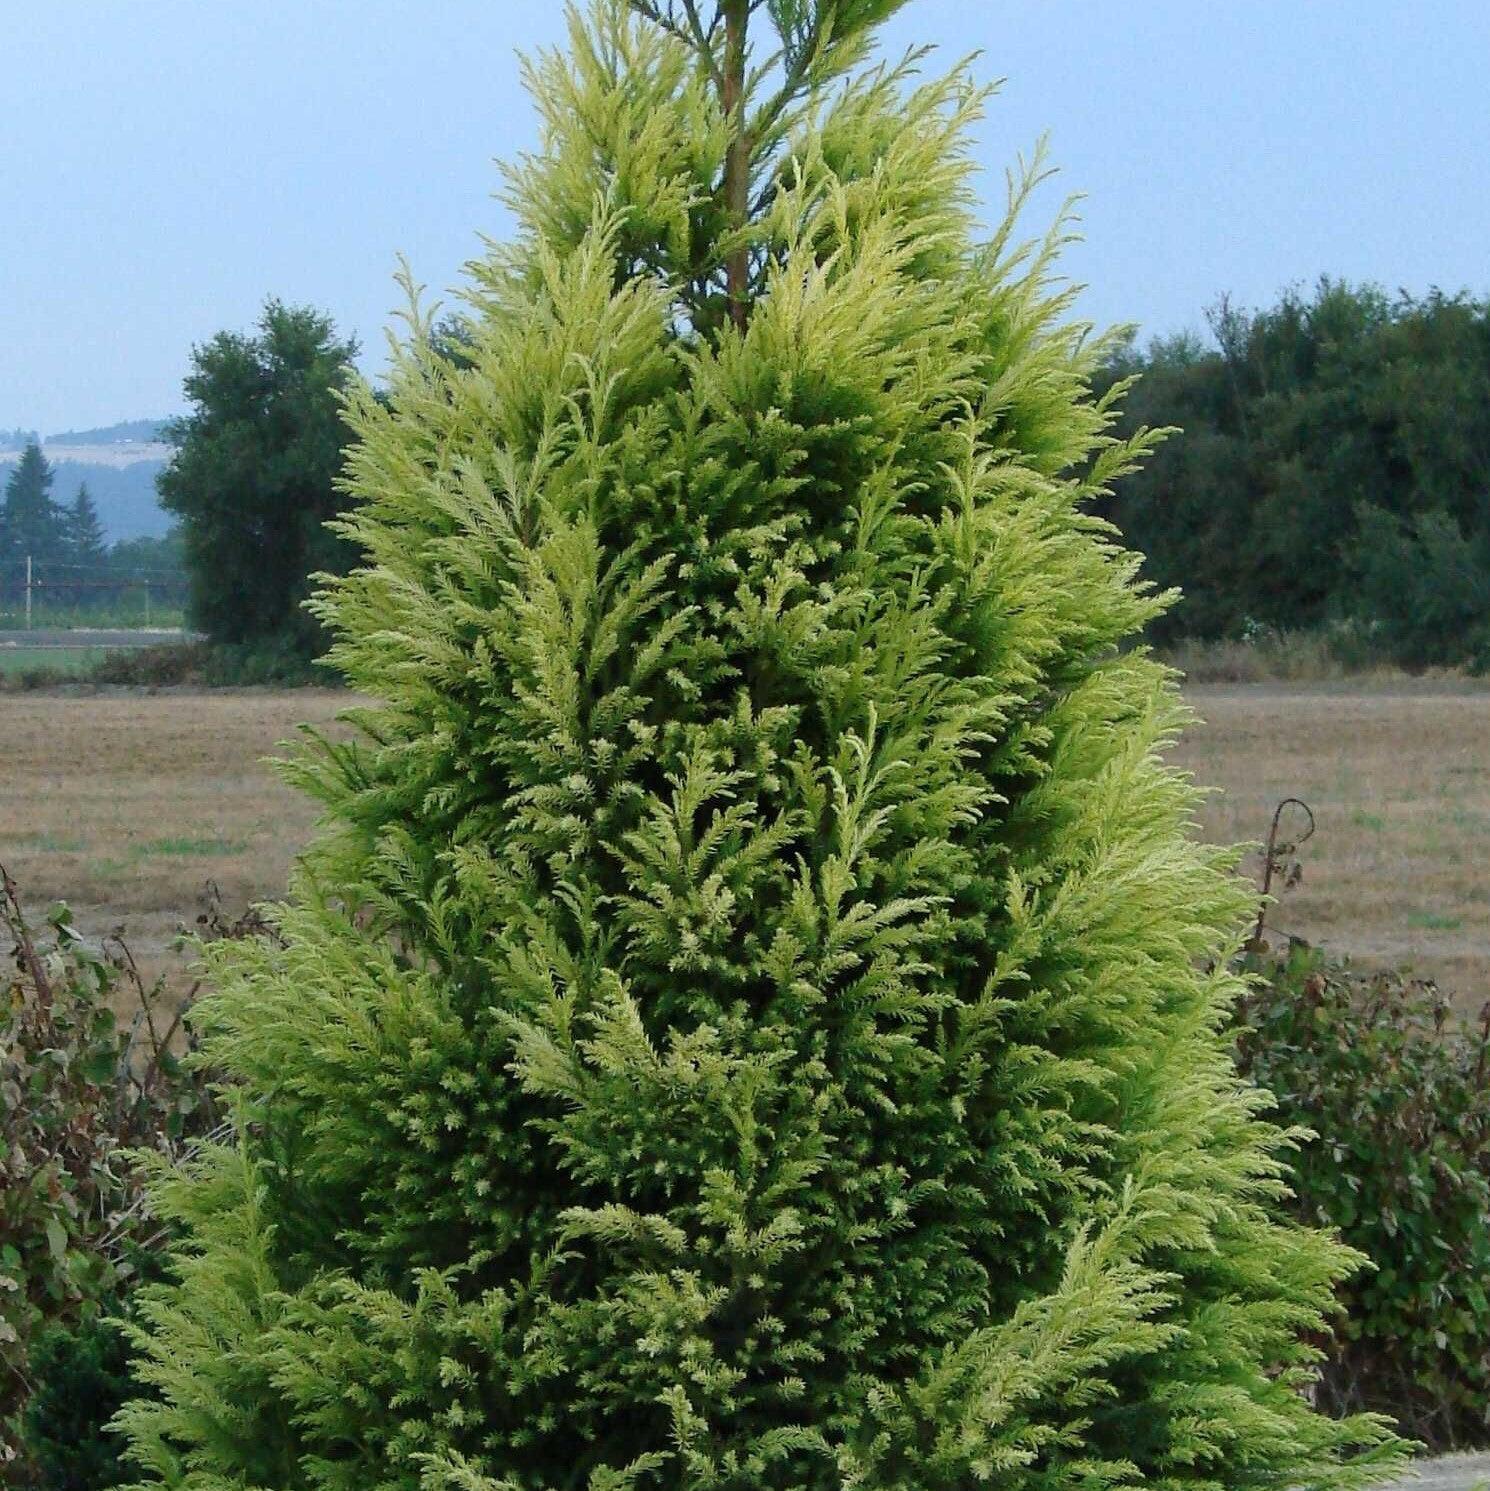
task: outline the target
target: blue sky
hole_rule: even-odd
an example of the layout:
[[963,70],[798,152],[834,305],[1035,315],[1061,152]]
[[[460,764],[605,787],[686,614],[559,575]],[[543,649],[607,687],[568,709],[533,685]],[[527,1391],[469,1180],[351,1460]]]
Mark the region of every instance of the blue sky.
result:
[[[559,37],[560,11],[544,0],[0,0],[0,425],[56,430],[178,410],[190,346],[224,327],[247,328],[267,294],[324,308],[364,343],[368,371],[378,368],[398,252],[435,289],[453,283],[481,233],[504,233],[493,160],[531,145],[535,128],[513,51]],[[990,202],[1002,192],[1002,169],[1046,131],[1061,172],[1028,224],[1039,229],[1066,193],[1082,192],[1085,241],[1066,260],[1095,321],[1136,320],[1147,333],[1201,326],[1204,307],[1225,290],[1248,305],[1326,273],[1420,291],[1432,285],[1490,294],[1490,4],[1475,0],[1146,0],[914,0],[885,36],[888,50],[926,39],[952,57],[979,49],[983,76],[1008,79],[979,136]]]

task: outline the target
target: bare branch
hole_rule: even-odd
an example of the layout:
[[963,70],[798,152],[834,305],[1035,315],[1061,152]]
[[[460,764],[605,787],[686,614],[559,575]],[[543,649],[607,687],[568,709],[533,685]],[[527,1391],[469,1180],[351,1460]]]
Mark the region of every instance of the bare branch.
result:
[[712,26],[705,29],[695,0],[682,0],[686,24],[678,18],[670,4],[666,10],[655,0],[628,0],[633,9],[645,19],[656,25],[667,34],[691,47],[704,63],[717,90],[722,94],[724,90],[724,77],[715,55],[713,36],[718,24],[717,15]]
[[0,908],[3,912],[5,924],[15,943],[17,954],[34,987],[43,1010],[50,1014],[53,1002],[53,992],[43,963],[34,945],[20,905],[18,888],[4,867],[0,865],[0,893],[3,897]]
[[676,38],[692,42],[692,38],[678,23],[670,11],[665,13],[653,0],[630,0],[631,7],[646,19]]
[[721,21],[721,12],[717,11],[708,28],[704,27],[695,0],[682,0],[694,44],[707,66],[714,83],[722,98],[726,87],[724,74],[715,56],[715,37]]

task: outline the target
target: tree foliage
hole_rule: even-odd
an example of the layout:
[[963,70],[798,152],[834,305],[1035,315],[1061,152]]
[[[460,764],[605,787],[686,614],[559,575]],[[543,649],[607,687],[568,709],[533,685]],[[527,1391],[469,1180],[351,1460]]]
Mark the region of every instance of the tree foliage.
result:
[[108,552],[103,531],[93,499],[85,483],[80,485],[73,502],[63,513],[63,528],[65,547],[71,563],[79,567],[90,569],[102,567],[107,562]]
[[268,301],[253,336],[222,332],[195,350],[184,390],[193,411],[169,428],[176,455],[157,481],[163,506],[180,520],[194,622],[215,642],[234,644],[281,644],[307,655],[319,651],[324,639],[302,607],[316,573],[345,567],[349,552],[325,526],[342,505],[335,486],[346,436],[338,400],[351,375],[356,343],[338,338],[331,320],[314,310]]
[[1380,1409],[1438,1452],[1490,1444],[1490,1135],[1490,1004],[1470,1029],[1438,988],[1389,973],[1366,974],[1328,961],[1316,950],[1292,946],[1285,955],[1255,954],[1250,968],[1260,979],[1241,1014],[1240,1056],[1245,1069],[1278,1095],[1281,1117],[1306,1133],[1296,1166],[1297,1211],[1308,1223],[1336,1228],[1373,1262],[1345,1288],[1346,1325],[1330,1348],[1320,1390],[1335,1410]]
[[1397,516],[1380,507],[1365,504],[1357,512],[1357,531],[1349,548],[1354,584],[1348,599],[1351,609],[1398,661],[1413,669],[1440,664],[1463,664],[1478,672],[1490,671],[1490,521],[1469,532],[1444,509],[1430,509],[1414,516]]
[[[104,1365],[74,1348],[88,1340],[107,1358],[107,1337],[97,1329],[100,1316],[116,1306],[164,1237],[142,1202],[142,1179],[128,1159],[132,1149],[168,1154],[211,1124],[210,1077],[184,1069],[179,1000],[167,996],[164,977],[148,983],[125,946],[113,939],[103,952],[84,943],[65,907],[55,908],[44,934],[36,935],[23,915],[14,884],[0,867],[0,931],[6,962],[0,981],[0,1483],[27,1485],[64,1435],[56,1416],[68,1399],[75,1414],[85,1409],[75,1392]],[[97,1466],[110,1450],[78,1444],[78,1465]],[[66,1387],[51,1376],[65,1360],[72,1366]],[[46,1455],[36,1437],[43,1421],[51,1426]],[[117,1012],[133,1007],[134,1021],[120,1021]]]
[[37,562],[50,563],[64,557],[67,547],[66,517],[52,497],[54,474],[39,445],[33,441],[25,445],[19,459],[6,480],[3,503],[0,507],[0,558],[12,566],[24,564],[28,557]]
[[[173,1284],[146,1292],[140,1373],[161,1395],[121,1416],[147,1484],[209,1488],[882,1488],[1361,1485],[1395,1458],[1378,1421],[1330,1422],[1306,1402],[1317,1334],[1355,1255],[1280,1215],[1286,1143],[1234,1072],[1223,1031],[1239,983],[1223,970],[1249,901],[1226,856],[1190,840],[1195,793],[1160,757],[1185,715],[1166,672],[1124,643],[1162,609],[1088,505],[1150,442],[1119,438],[1088,385],[1103,351],[1050,280],[1063,229],[1024,249],[1012,234],[1033,174],[1014,179],[1009,218],[978,238],[966,138],[985,96],[963,70],[935,80],[859,67],[884,4],[656,9],[604,1],[530,71],[544,143],[512,173],[518,240],[475,264],[458,337],[413,307],[385,400],[356,394],[345,533],[365,558],[316,602],[348,681],[371,698],[357,743],[315,742],[288,770],[327,812],[278,919],[285,942],[218,954],[203,1018],[210,1057],[238,1080],[236,1137],[159,1176],[154,1204],[185,1232]],[[731,161],[743,129],[749,181],[741,217]]]
[[1412,665],[1485,661],[1490,555],[1490,305],[1463,297],[1390,298],[1378,289],[1323,281],[1311,298],[1289,291],[1274,308],[1248,315],[1223,300],[1211,314],[1213,345],[1189,335],[1157,340],[1141,353],[1130,348],[1109,362],[1105,382],[1142,374],[1124,418],[1139,424],[1182,427],[1184,433],[1118,484],[1109,511],[1129,540],[1146,553],[1156,583],[1183,587],[1186,599],[1157,624],[1156,635],[1233,636],[1256,624],[1288,631],[1350,618],[1378,636],[1387,649]]
[[30,441],[7,478],[0,506],[0,605],[23,597],[29,571],[36,598],[42,603],[62,595],[71,601],[86,595],[87,584],[119,572],[127,562],[126,546],[121,545],[117,563],[106,542],[93,499],[85,484],[80,485],[72,502],[63,506],[53,498],[56,473],[37,442]]

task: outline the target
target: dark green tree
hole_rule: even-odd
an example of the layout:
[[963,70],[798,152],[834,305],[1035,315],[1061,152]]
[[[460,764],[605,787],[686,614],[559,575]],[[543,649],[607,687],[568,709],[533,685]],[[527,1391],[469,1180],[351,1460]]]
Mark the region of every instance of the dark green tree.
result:
[[351,551],[325,527],[343,505],[336,488],[346,438],[339,399],[351,376],[356,343],[338,338],[331,319],[311,309],[288,306],[269,300],[253,336],[224,332],[194,350],[185,389],[192,411],[169,428],[176,455],[158,480],[162,504],[179,519],[195,624],[214,641],[231,644],[273,644],[311,656],[322,648],[318,624],[302,610],[315,573],[344,569]]
[[369,697],[359,742],[327,741],[291,768],[328,814],[272,941],[215,953],[206,1052],[237,1081],[235,1134],[158,1177],[157,1213],[184,1230],[172,1283],[145,1292],[140,1375],[162,1395],[121,1416],[148,1485],[334,1491],[962,1491],[968,1487],[1356,1488],[1396,1463],[1380,1421],[1330,1422],[1308,1405],[1313,1345],[1354,1255],[1280,1214],[1287,1143],[1235,1072],[1223,1027],[1240,983],[1225,970],[1252,901],[1227,856],[1191,841],[1196,792],[1161,757],[1184,716],[1170,674],[1125,643],[1160,609],[1088,505],[1150,442],[1118,439],[1088,384],[1101,350],[1051,279],[1062,232],[1021,251],[1012,218],[978,236],[968,140],[985,95],[963,71],[931,81],[862,65],[891,0],[598,4],[563,55],[532,64],[544,145],[514,173],[519,239],[476,266],[455,355],[415,305],[385,400],[356,395],[347,522],[364,562],[317,601],[349,681]]
[[1258,625],[1290,631],[1353,618],[1403,660],[1431,655],[1440,661],[1468,661],[1470,632],[1452,623],[1461,604],[1434,604],[1431,647],[1420,625],[1412,642],[1394,624],[1408,607],[1378,582],[1382,566],[1362,562],[1362,544],[1427,524],[1437,537],[1416,544],[1416,562],[1443,563],[1443,573],[1424,582],[1465,598],[1463,567],[1440,516],[1472,552],[1490,542],[1490,306],[1462,296],[1389,297],[1377,289],[1324,281],[1310,298],[1290,291],[1272,308],[1248,315],[1224,300],[1211,312],[1212,344],[1190,337],[1159,339],[1140,354],[1126,348],[1103,371],[1104,386],[1141,372],[1123,426],[1175,425],[1184,432],[1118,484],[1108,510],[1128,538],[1145,552],[1155,582],[1184,589],[1185,600],[1156,624],[1156,635],[1228,636]]
[[107,565],[113,575],[126,578],[136,574],[148,574],[167,579],[184,578],[184,551],[180,526],[175,526],[163,537],[141,537],[116,541],[108,550]]
[[104,532],[87,485],[83,483],[79,486],[75,499],[64,514],[63,529],[64,547],[69,563],[91,569],[103,566],[107,553]]
[[1354,584],[1352,599],[1357,620],[1371,629],[1389,653],[1411,669],[1464,663],[1479,671],[1490,671],[1490,524],[1469,537],[1452,515],[1433,509],[1412,518],[1399,518],[1377,507],[1365,507],[1358,516],[1358,531],[1347,555]]
[[129,1350],[123,1334],[112,1320],[90,1317],[72,1325],[53,1325],[39,1335],[28,1364],[28,1372],[35,1386],[22,1417],[22,1439],[47,1491],[106,1491],[128,1479],[128,1468],[122,1457],[122,1440],[104,1427],[122,1403],[139,1390],[128,1378]]
[[66,526],[63,514],[51,497],[53,473],[38,444],[34,441],[27,444],[6,482],[3,503],[0,507],[0,552],[11,565],[23,564],[28,555],[38,564],[49,565],[62,559],[66,551]]

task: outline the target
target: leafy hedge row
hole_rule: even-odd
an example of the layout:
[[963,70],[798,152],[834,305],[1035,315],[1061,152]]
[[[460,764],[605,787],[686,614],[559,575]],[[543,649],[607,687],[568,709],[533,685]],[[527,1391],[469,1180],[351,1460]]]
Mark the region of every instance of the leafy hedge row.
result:
[[1313,292],[1288,289],[1273,306],[1250,312],[1224,299],[1209,314],[1211,338],[1182,334],[1118,352],[1105,370],[1104,381],[1142,375],[1124,402],[1123,429],[1177,426],[1184,432],[1119,481],[1106,508],[1159,586],[1182,586],[1186,598],[1153,625],[1161,641],[1237,639],[1253,628],[1310,632],[1351,620],[1370,649],[1405,666],[1490,667],[1490,504],[1486,504],[1485,452],[1490,435],[1490,301],[1433,291],[1420,298],[1324,279]]
[[1303,1130],[1296,1159],[1296,1206],[1304,1221],[1334,1227],[1376,1266],[1342,1287],[1343,1327],[1325,1352],[1321,1400],[1334,1413],[1377,1410],[1397,1418],[1406,1432],[1439,1450],[1490,1444],[1490,1139],[1490,1003],[1475,1024],[1464,1024],[1435,985],[1390,973],[1365,974],[1297,944],[1286,953],[1255,956],[1256,992],[1238,1015],[1245,1027],[1237,1044],[1242,1069],[1276,1094],[1282,1121]]
[[[173,1156],[217,1121],[208,1078],[184,1062],[189,1045],[182,1021],[189,1000],[145,979],[122,942],[94,949],[77,934],[66,907],[56,907],[40,933],[24,917],[14,883],[0,869],[0,928],[10,944],[10,964],[0,975],[0,1481],[23,1484],[41,1474],[49,1491],[108,1482],[93,1478],[111,1454],[99,1437],[107,1406],[78,1393],[79,1348],[92,1355],[100,1372],[121,1373],[124,1355],[102,1318],[120,1308],[139,1275],[150,1272],[164,1236],[145,1208],[135,1150]],[[92,1432],[54,1417],[57,1411],[87,1418]],[[209,912],[207,932],[230,930]]]
[[110,650],[90,666],[68,666],[65,654],[59,652],[60,664],[37,662],[0,675],[0,693],[47,689],[73,685],[136,688],[339,687],[339,677],[309,660],[287,642],[234,645],[195,641]]

